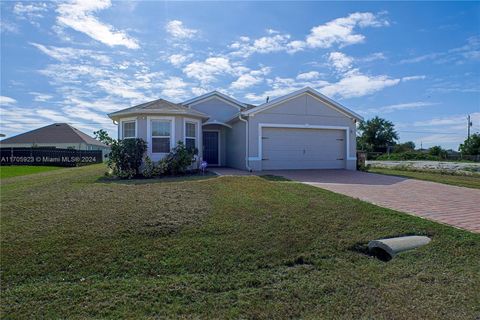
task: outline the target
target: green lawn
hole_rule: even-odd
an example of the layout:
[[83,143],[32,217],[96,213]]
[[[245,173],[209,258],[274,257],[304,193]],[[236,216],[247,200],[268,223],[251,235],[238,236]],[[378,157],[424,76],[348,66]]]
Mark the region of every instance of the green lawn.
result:
[[[138,184],[102,181],[103,164],[78,168],[3,180],[1,187],[2,210],[1,221],[1,313],[3,318],[217,318],[278,319],[282,318],[405,319],[475,319],[480,313],[480,235],[467,232],[376,206],[314,187],[267,177],[208,177],[194,180],[171,179]],[[363,254],[367,240],[405,234],[427,234],[433,239],[430,244],[417,250],[403,253],[389,262],[383,262]]]
[[379,168],[372,168],[367,171],[374,173],[377,173],[398,176],[423,180],[458,186],[471,188],[475,188],[480,189],[480,175],[471,176],[461,175],[445,174],[433,172],[426,172],[391,169]]
[[17,176],[28,175],[37,173],[50,171],[60,169],[62,169],[62,167],[49,166],[0,166],[0,177],[1,179],[13,177]]

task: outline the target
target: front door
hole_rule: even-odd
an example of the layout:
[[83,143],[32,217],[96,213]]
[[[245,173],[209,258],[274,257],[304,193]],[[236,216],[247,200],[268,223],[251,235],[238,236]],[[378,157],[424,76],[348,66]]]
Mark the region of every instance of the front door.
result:
[[219,131],[203,131],[203,161],[206,161],[208,165],[219,165]]

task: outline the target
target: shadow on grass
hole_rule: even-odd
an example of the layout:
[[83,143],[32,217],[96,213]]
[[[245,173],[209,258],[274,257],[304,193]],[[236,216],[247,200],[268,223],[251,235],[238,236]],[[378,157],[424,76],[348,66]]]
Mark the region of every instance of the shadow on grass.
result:
[[282,176],[272,175],[266,174],[268,175],[259,175],[258,177],[263,179],[265,180],[278,182],[293,181],[289,179]]
[[176,176],[170,176],[155,178],[144,178],[124,179],[120,179],[113,177],[104,176],[97,179],[96,183],[111,183],[127,185],[131,185],[154,184],[159,183],[182,182],[191,181],[204,180],[211,179],[219,176],[213,172],[208,171],[203,174],[202,173],[188,174]]

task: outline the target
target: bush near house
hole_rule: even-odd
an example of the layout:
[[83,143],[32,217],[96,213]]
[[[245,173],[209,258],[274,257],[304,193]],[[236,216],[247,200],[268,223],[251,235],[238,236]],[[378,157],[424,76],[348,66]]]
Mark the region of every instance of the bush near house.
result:
[[141,139],[126,139],[113,142],[111,155],[109,159],[108,165],[112,172],[113,176],[122,179],[130,179],[136,177],[150,178],[168,175],[177,175],[187,173],[195,160],[195,157],[198,153],[198,149],[188,149],[182,141],[178,141],[177,144],[166,157],[156,163],[149,157],[144,155],[147,149],[147,145],[145,141]]
[[176,146],[166,157],[159,161],[155,164],[147,155],[144,162],[143,176],[146,178],[158,177],[168,175],[178,175],[185,174],[189,171],[196,171],[192,170],[191,166],[195,161],[195,157],[198,153],[198,149],[192,149],[186,148],[185,144],[181,141],[178,141]]
[[146,142],[142,139],[137,138],[135,139],[126,139],[112,142],[111,147],[111,151],[108,162],[108,167],[112,170],[112,174],[117,177],[123,179],[130,179],[139,174],[142,163],[147,147]]

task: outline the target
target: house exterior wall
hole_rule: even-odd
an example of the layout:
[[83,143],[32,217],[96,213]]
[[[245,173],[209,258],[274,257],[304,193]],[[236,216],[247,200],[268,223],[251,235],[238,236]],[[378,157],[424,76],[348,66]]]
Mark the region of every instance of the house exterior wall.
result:
[[167,118],[173,122],[173,130],[171,134],[171,148],[175,147],[179,141],[185,141],[185,136],[184,132],[185,121],[191,121],[197,123],[197,147],[199,151],[198,159],[200,160],[202,147],[201,120],[189,117],[152,114],[141,115],[132,117],[120,118],[118,122],[118,126],[119,139],[122,136],[121,127],[123,121],[127,121],[136,120],[136,137],[144,140],[147,144],[147,155],[154,161],[159,161],[167,154],[159,153],[152,153],[151,146],[151,137],[149,131],[150,126],[149,121],[156,118]]
[[240,109],[235,105],[220,98],[216,97],[210,98],[190,105],[191,108],[206,114],[211,115],[207,122],[212,122],[216,121],[221,122],[225,122],[231,119],[234,115],[238,113]]
[[244,170],[246,170],[246,126],[245,122],[241,121],[237,121],[231,124],[232,128],[226,130],[226,166],[234,168]]
[[280,124],[306,126],[304,125],[317,126],[344,127],[348,130],[349,150],[346,160],[346,168],[354,170],[356,166],[356,125],[353,119],[338,111],[331,108],[321,101],[308,94],[303,94],[292,99],[285,101],[278,105],[249,117],[249,164],[252,170],[262,170],[262,161],[259,152],[259,124]]

